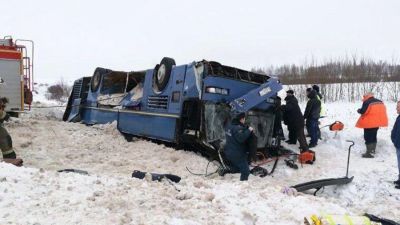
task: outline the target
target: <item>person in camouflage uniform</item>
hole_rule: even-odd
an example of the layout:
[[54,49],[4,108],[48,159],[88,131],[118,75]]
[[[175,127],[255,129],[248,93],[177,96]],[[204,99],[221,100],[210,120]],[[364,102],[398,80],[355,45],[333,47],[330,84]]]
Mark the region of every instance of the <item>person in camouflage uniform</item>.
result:
[[20,166],[22,165],[22,161],[21,159],[17,159],[16,154],[13,148],[12,143],[12,139],[10,135],[4,126],[4,121],[8,121],[10,117],[5,111],[6,105],[8,103],[8,99],[4,97],[0,99],[0,148],[5,162],[11,163],[15,165]]

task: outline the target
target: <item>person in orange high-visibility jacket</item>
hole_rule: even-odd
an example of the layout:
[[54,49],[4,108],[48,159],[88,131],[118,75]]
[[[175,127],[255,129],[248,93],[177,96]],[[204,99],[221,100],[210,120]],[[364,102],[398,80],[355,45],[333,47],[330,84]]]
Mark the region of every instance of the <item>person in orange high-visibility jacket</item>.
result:
[[356,127],[364,129],[364,136],[366,147],[366,153],[362,154],[362,157],[367,158],[372,158],[374,157],[377,141],[377,134],[379,127],[388,127],[388,119],[386,111],[386,108],[384,104],[381,100],[375,98],[372,93],[368,93],[363,96],[363,103],[361,108],[356,111],[361,114],[361,115],[356,124]]

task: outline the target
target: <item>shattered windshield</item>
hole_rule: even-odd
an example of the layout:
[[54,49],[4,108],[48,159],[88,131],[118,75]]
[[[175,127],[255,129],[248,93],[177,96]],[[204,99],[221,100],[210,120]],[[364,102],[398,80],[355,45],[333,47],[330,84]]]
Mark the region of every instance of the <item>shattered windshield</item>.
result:
[[230,120],[231,116],[230,115],[230,108],[225,104],[205,103],[204,106],[205,128],[207,142],[212,142],[218,140],[225,140],[225,127]]
[[[230,108],[225,104],[205,103],[204,106],[205,128],[206,138],[207,142],[213,142],[217,140],[225,141],[225,128],[227,124],[231,121]],[[257,111],[248,111],[246,118],[246,124],[254,128],[254,131],[257,137],[257,148],[263,148],[270,145],[270,142],[272,138],[274,117],[275,117],[273,113],[269,112]]]
[[262,148],[270,145],[270,142],[272,138],[273,131],[273,127],[275,116],[274,114],[269,112],[254,111],[250,111],[247,113],[246,120],[246,124],[254,128],[255,135],[257,136],[257,146],[258,148]]

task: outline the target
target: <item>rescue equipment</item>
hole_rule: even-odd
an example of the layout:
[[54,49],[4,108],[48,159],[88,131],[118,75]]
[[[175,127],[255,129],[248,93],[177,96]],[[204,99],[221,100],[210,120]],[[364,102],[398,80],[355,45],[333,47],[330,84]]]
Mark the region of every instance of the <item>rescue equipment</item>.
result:
[[312,189],[317,189],[315,190],[314,195],[322,188],[326,186],[333,185],[341,185],[346,184],[352,182],[352,181],[354,177],[348,177],[349,166],[350,158],[350,153],[351,149],[354,145],[354,141],[347,140],[349,141],[346,141],[351,143],[351,144],[348,149],[348,156],[347,161],[346,176],[341,178],[332,178],[317,180],[291,186],[294,188],[299,192],[301,192],[306,191]]
[[311,150],[306,150],[304,151],[303,151],[299,154],[298,159],[301,164],[313,164],[315,160],[315,152]]
[[339,131],[343,130],[344,126],[344,124],[343,123],[339,121],[335,121],[335,122],[330,125],[329,124],[329,129],[332,131]]

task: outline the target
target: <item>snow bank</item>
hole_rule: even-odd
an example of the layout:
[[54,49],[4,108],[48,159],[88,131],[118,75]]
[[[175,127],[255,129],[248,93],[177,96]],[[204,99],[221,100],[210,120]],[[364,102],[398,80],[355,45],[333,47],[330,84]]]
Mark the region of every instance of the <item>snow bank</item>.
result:
[[[177,150],[140,139],[128,143],[116,130],[116,123],[102,125],[88,126],[77,123],[67,123],[41,116],[36,108],[32,113],[8,124],[7,128],[13,137],[14,145],[18,154],[25,160],[25,167],[19,168],[0,162],[0,224],[191,224],[302,224],[304,217],[314,213],[322,213],[360,215],[366,212],[400,221],[400,191],[395,189],[391,181],[396,178],[397,172],[395,151],[390,141],[390,130],[395,118],[395,105],[391,103],[387,104],[390,121],[389,128],[380,129],[378,133],[378,145],[376,159],[364,159],[359,156],[364,150],[362,130],[353,127],[358,116],[355,111],[361,105],[353,103],[327,103],[328,117],[320,121],[324,125],[339,120],[345,124],[345,129],[336,135],[326,128],[322,128],[323,139],[315,149],[318,158],[314,165],[305,165],[297,170],[293,170],[280,161],[273,176],[262,178],[251,176],[249,182],[239,182],[239,174],[229,174],[224,177],[215,175],[208,177],[194,176],[187,171],[186,166],[195,172],[204,173],[208,160],[192,152]],[[354,181],[348,185],[328,187],[316,196],[300,193],[291,196],[281,193],[282,187],[317,179],[344,176],[346,171],[347,150],[348,146],[347,138],[356,142],[351,155],[350,175],[354,177]],[[133,170],[138,170],[162,173],[172,173],[182,177],[181,183],[172,185],[168,182],[155,182],[130,178]],[[89,175],[57,173],[57,169],[74,168],[88,171]],[[211,163],[209,171],[217,169]],[[288,145],[294,150],[298,146]],[[269,171],[273,165],[267,165]]]

